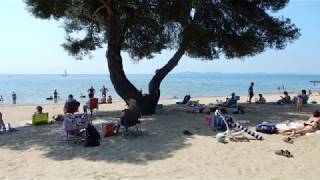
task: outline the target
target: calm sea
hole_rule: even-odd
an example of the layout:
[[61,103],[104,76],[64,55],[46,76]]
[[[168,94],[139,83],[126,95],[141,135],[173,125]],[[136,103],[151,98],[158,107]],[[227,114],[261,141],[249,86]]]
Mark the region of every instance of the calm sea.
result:
[[[246,95],[250,82],[255,82],[255,94],[260,93],[273,93],[283,91],[282,86],[284,86],[284,90],[292,92],[298,92],[302,89],[310,90],[314,91],[320,89],[308,81],[315,80],[320,80],[320,75],[310,75],[258,74],[231,74],[209,73],[183,73],[179,74],[172,74],[166,77],[161,86],[161,98],[171,98],[174,96],[182,97],[186,94],[191,94],[191,96],[210,96],[229,95],[232,91],[240,95]],[[60,97],[60,102],[64,102],[68,94],[73,94],[78,100],[81,93],[87,95],[87,90],[92,85],[98,92],[102,85],[106,85],[109,90],[109,94],[112,95],[114,100],[119,100],[120,98],[116,93],[111,83],[108,75],[68,75],[66,78],[61,75],[0,75],[0,94],[5,98],[4,104],[11,104],[11,94],[14,90],[17,95],[17,104],[52,103],[52,101],[47,101],[45,97],[53,96],[54,89],[57,89]],[[129,80],[138,88],[146,92],[148,84],[153,75],[128,75]],[[279,85],[281,87],[280,91],[278,89]],[[99,91],[98,96],[102,96]]]

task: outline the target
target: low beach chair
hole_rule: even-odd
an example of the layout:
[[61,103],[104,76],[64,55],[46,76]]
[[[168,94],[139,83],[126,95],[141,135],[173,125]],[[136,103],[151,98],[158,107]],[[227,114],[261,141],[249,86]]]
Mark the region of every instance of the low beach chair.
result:
[[142,116],[141,115],[139,111],[135,109],[126,109],[125,108],[123,118],[122,116],[120,120],[120,124],[125,130],[125,134],[129,134],[130,131],[137,135],[140,135],[142,133],[141,130],[141,121],[138,119]]
[[63,133],[61,137],[62,140],[66,141],[70,141],[74,140],[78,141],[79,140],[83,140],[85,137],[85,133],[84,133],[89,123],[90,125],[90,122],[91,124],[89,115],[86,113],[79,113],[75,114],[66,114],[64,115],[63,128]]
[[191,98],[191,96],[190,95],[186,95],[182,101],[183,102],[176,102],[176,104],[187,104]]
[[49,119],[48,114],[49,113],[42,113],[40,114],[33,114],[32,119],[32,125],[35,125],[48,124]]
[[214,129],[217,128],[217,127],[221,122],[218,121],[222,120],[225,125],[226,129],[226,131],[225,132],[227,137],[231,139],[235,139],[236,136],[241,135],[244,133],[246,133],[252,136],[258,140],[263,140],[263,137],[258,134],[255,132],[251,131],[247,128],[243,126],[239,123],[235,121],[231,118],[232,119],[228,119],[218,110],[216,110],[214,114],[213,121],[212,125]]

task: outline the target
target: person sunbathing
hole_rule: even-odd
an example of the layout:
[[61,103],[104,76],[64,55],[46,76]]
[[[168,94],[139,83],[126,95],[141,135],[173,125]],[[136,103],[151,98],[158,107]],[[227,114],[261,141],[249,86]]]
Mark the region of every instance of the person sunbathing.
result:
[[291,132],[291,136],[298,134],[302,135],[307,133],[314,132],[318,129],[319,129],[320,125],[320,113],[317,109],[314,113],[313,111],[313,116],[312,116],[304,123],[300,126],[295,128],[290,128],[292,129],[285,130],[282,132],[280,133],[284,133]]
[[209,106],[207,106],[203,104],[201,104],[192,108],[191,110],[186,110],[187,113],[200,113],[209,114],[213,112],[219,108],[217,107],[216,107],[212,104],[210,102]]

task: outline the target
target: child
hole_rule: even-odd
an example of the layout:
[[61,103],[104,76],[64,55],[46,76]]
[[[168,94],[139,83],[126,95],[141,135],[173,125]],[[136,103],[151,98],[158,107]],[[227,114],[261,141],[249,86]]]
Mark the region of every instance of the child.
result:
[[112,98],[109,94],[107,101],[108,104],[111,104],[112,102]]
[[42,114],[42,110],[43,110],[42,106],[37,106],[36,108],[37,112],[36,110],[35,114]]

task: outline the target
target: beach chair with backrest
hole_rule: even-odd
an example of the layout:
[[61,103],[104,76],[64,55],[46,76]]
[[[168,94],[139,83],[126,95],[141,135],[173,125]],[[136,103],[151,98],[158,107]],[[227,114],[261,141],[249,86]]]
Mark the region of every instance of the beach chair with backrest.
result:
[[221,128],[221,124],[224,123],[224,126],[226,130],[225,133],[227,137],[231,139],[235,139],[235,137],[239,135],[243,135],[243,133],[246,133],[252,136],[258,140],[263,140],[263,137],[258,134],[255,132],[251,131],[245,127],[240,124],[240,123],[235,121],[232,117],[226,116],[225,116],[218,110],[217,109],[213,115],[213,121],[212,126],[215,130],[216,129],[220,126]]
[[125,109],[123,113],[123,116],[121,117],[120,124],[125,130],[125,134],[128,134],[130,129],[128,128],[134,129],[131,131],[138,135],[141,134],[141,123],[139,119],[141,116],[140,111],[137,109]]
[[89,123],[90,125],[90,122],[91,124],[89,115],[86,113],[76,113],[74,114],[68,113],[64,115],[63,128],[63,132],[62,137],[61,135],[62,140],[69,141],[76,140],[74,141],[84,140],[85,136],[86,136],[85,131]]
[[48,124],[49,117],[48,119],[48,113],[42,113],[40,114],[33,114],[32,119],[32,123],[33,125]]
[[183,100],[182,102],[176,102],[176,104],[187,104],[191,98],[191,96],[190,95],[186,95]]

